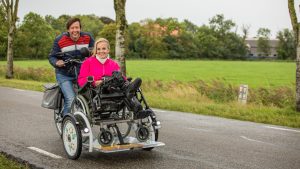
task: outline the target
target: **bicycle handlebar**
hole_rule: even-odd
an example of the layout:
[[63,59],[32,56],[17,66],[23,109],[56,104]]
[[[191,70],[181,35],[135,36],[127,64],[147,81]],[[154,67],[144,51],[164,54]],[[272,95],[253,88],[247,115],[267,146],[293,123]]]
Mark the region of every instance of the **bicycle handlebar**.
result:
[[64,63],[66,64],[70,64],[75,63],[80,64],[83,62],[79,59],[70,59],[72,58],[65,60]]

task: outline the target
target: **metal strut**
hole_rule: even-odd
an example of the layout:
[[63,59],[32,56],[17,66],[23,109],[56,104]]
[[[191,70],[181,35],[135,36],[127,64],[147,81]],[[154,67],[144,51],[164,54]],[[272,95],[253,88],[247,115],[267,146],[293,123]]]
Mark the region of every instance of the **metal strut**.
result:
[[120,131],[117,125],[115,123],[114,127],[116,128],[117,134],[118,137],[121,145],[124,145],[124,141]]

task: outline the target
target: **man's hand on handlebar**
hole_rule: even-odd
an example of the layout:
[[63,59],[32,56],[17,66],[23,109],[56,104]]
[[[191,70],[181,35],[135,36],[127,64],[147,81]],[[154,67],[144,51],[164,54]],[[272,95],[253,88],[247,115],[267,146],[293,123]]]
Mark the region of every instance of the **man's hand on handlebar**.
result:
[[59,67],[64,67],[65,66],[65,62],[63,60],[59,60],[56,62],[56,66]]

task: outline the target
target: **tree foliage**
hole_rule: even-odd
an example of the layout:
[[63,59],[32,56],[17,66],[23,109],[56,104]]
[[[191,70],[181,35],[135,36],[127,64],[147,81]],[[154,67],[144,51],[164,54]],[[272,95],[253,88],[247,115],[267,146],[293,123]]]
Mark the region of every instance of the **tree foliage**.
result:
[[277,50],[278,56],[279,58],[285,60],[283,59],[288,59],[292,60],[296,59],[296,46],[295,39],[293,31],[290,31],[289,29],[285,29],[283,30],[278,32],[277,34],[277,38],[279,41],[279,45],[278,43]]
[[94,37],[96,37],[99,31],[100,30],[102,29],[104,25],[103,23],[99,17],[95,15],[77,15],[74,17],[76,17],[80,18],[82,26],[82,31],[89,32]]
[[39,59],[46,58],[50,50],[53,40],[55,37],[55,33],[52,27],[44,20],[42,16],[39,15],[32,12],[31,12],[25,16],[22,24],[19,28],[17,34],[15,45],[16,57],[23,58],[30,58]]
[[[227,19],[222,15],[216,15],[210,19],[208,25],[197,26],[187,19],[181,22],[174,18],[167,18],[147,19],[127,25],[124,34],[125,41],[124,44],[124,55],[128,58],[155,59],[201,59],[205,58],[212,59],[245,59],[246,53],[245,39],[248,30],[245,30],[246,34],[238,35],[235,31],[236,24],[231,20]],[[19,24],[16,36],[15,54],[16,58],[25,58],[39,59],[46,58],[55,37],[56,36],[66,31],[66,23],[69,18],[75,16],[66,15],[62,15],[56,18],[50,15],[43,17],[37,14],[31,12],[25,16],[22,23]],[[81,19],[82,25],[82,30],[91,33],[95,39],[103,37],[110,41],[112,59],[115,55],[116,37],[117,23],[112,19],[105,17],[100,17],[93,15],[75,15]],[[282,55],[281,59],[292,59],[292,57],[286,57],[293,54],[285,51],[291,48],[286,47],[290,41],[286,34],[282,34],[282,49],[277,51]],[[0,46],[0,56],[7,54],[5,50],[7,43],[1,43],[5,45]],[[0,34],[8,33],[4,25],[0,25]],[[7,36],[1,36],[0,41],[7,41]],[[260,36],[264,38],[266,35],[263,31]],[[5,18],[0,12],[0,20]]]
[[116,27],[115,23],[109,23],[111,24],[104,25],[102,29],[98,32],[98,37],[95,39],[101,38],[99,37],[103,37],[107,39],[110,43],[110,54],[113,55],[114,55],[115,51],[115,43]]
[[257,32],[258,41],[257,44],[258,52],[260,52],[260,55],[265,56],[270,56],[271,52],[271,49],[269,41],[270,41],[270,37],[271,33],[270,29],[266,28],[259,28]]

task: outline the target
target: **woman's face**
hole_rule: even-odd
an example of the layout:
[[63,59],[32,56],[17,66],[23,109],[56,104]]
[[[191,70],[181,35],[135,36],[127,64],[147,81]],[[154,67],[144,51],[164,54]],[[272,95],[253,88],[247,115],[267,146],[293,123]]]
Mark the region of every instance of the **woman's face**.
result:
[[108,55],[109,53],[108,44],[105,42],[101,42],[97,44],[96,53],[101,59],[105,59]]

